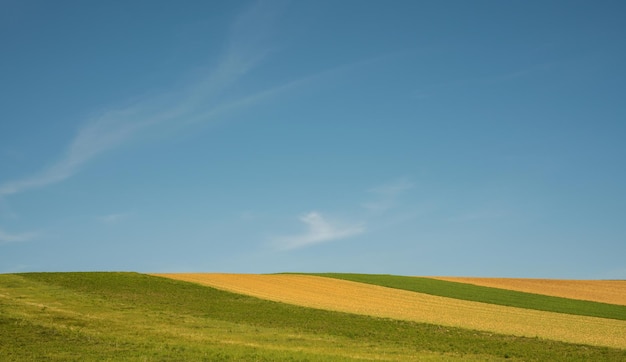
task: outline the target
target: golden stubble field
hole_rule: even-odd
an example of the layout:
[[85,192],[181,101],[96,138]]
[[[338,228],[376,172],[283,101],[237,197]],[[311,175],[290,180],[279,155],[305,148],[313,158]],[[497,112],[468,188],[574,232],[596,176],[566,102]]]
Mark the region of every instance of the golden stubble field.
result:
[[622,348],[626,348],[626,321],[564,314],[501,306],[442,297],[366,284],[336,279],[304,275],[215,274],[198,273],[196,274],[154,274],[154,275],[206,285],[216,288],[269,300],[315,308],[367,315],[379,317],[421,322],[522,336],[543,338],[568,342]]
[[431,277],[435,279],[472,284],[482,286],[498,288],[553,296],[622,305],[626,305],[626,280],[572,280],[538,279],[502,278],[447,277]]

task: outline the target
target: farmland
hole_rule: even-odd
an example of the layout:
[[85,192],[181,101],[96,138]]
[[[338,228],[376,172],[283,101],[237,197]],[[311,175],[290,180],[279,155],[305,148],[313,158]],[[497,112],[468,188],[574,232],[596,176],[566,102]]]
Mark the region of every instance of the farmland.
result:
[[458,328],[399,319],[383,318],[300,306],[247,296],[187,282],[134,273],[30,273],[0,275],[0,356],[7,361],[40,360],[125,360],[171,361],[176,360],[204,361],[225,360],[307,360],[311,361],[386,360],[491,360],[508,359],[531,360],[625,360],[626,349],[567,343],[535,337],[531,338]]
[[222,289],[270,300],[316,308],[388,318],[421,322],[529,337],[538,337],[568,342],[608,346],[626,348],[626,321],[550,312],[504,306],[450,298],[339,279],[307,275],[285,274],[274,275],[214,274],[174,274],[167,277],[195,282]]
[[[544,295],[489,287],[436,279],[391,275],[361,274],[325,273],[315,275],[359,282],[439,296],[499,305],[578,315],[626,320],[626,306]],[[614,295],[622,296],[626,295],[626,289],[623,284],[616,282],[611,289]],[[600,281],[604,291],[605,281]]]
[[473,285],[525,292],[541,294],[559,297],[599,302],[626,306],[626,280],[565,280],[543,279],[498,278],[478,278],[456,277],[433,277],[436,279],[454,282],[473,284]]

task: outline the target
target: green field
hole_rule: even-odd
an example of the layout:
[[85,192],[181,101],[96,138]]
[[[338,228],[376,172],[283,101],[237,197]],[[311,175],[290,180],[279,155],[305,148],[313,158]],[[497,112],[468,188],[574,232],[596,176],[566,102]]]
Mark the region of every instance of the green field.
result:
[[278,303],[226,292],[190,283],[134,273],[31,273],[0,275],[0,361],[46,360],[73,361],[117,360],[150,361],[212,361],[227,360],[260,361],[292,360],[296,361],[389,360],[492,360],[509,359],[550,361],[595,360],[626,361],[626,350],[577,345],[537,339],[499,335],[462,329],[384,319],[313,309]]
[[420,277],[375,274],[323,273],[306,274],[327,277],[377,285],[439,296],[471,301],[545,311],[622,320],[626,320],[626,306],[556,297],[487,287]]

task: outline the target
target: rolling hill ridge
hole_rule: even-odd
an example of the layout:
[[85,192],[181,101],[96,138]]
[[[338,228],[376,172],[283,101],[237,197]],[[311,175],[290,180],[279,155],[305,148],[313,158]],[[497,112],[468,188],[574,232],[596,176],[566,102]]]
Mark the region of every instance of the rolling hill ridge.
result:
[[[238,360],[308,360],[313,361],[342,360],[516,360],[626,360],[626,347],[617,345],[611,347],[605,346],[616,342],[607,337],[607,343],[569,343],[537,336],[529,337],[385,317],[307,307],[250,296],[193,283],[137,273],[29,273],[0,275],[0,355],[7,361],[36,360],[153,360],[163,361],[183,359],[193,361]],[[607,328],[618,328],[623,321],[605,318],[574,316],[618,323],[616,327],[608,323]],[[316,281],[320,279],[332,282],[358,283],[316,276],[305,276]],[[388,288],[360,283],[364,287]],[[393,290],[417,295],[421,293]]]

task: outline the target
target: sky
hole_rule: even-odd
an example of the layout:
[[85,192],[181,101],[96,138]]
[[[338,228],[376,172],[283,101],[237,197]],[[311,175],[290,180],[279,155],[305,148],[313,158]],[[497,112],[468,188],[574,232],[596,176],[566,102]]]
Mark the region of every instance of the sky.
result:
[[229,272],[241,273],[332,272],[582,279],[626,279],[626,30],[624,1],[354,1],[159,1],[73,1],[1,0],[0,13],[0,273],[47,271]]

